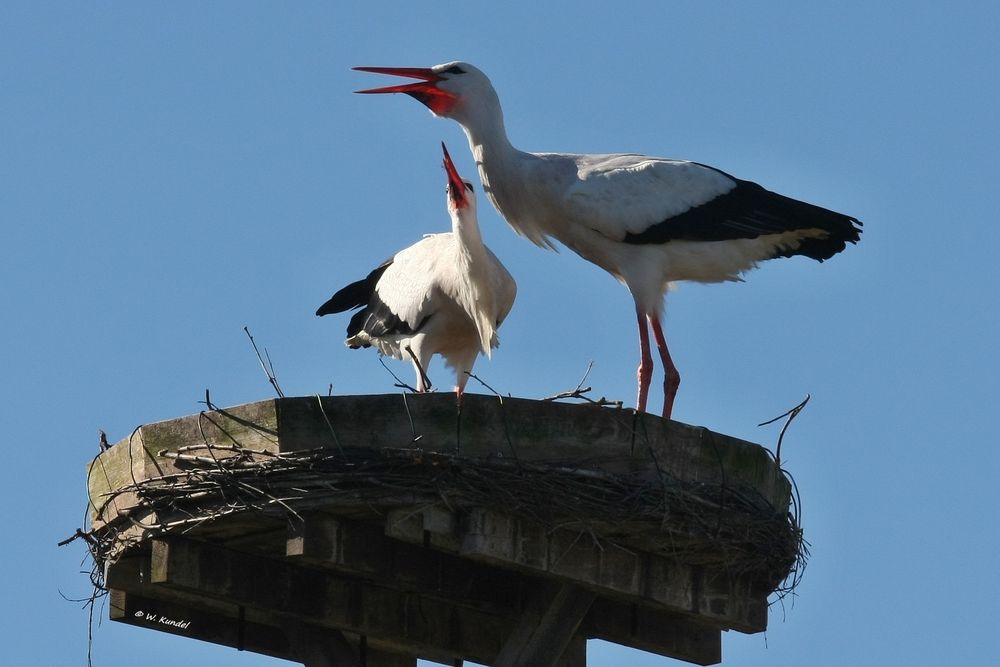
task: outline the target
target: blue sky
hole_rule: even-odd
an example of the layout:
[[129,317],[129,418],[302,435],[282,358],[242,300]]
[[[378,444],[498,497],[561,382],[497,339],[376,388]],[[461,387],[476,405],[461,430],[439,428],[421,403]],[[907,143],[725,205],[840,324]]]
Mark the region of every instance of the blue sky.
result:
[[[994,292],[1000,138],[995,3],[766,3],[642,2],[629,4],[567,3],[356,3],[66,3],[8,2],[0,26],[0,219],[4,220],[0,294],[5,448],[2,652],[4,664],[84,664],[87,647],[87,613],[59,596],[86,596],[82,546],[54,547],[84,520],[84,466],[96,451],[99,427],[117,441],[139,424],[197,412],[206,387],[219,405],[239,404],[272,395],[241,328],[246,324],[267,347],[287,394],[391,392],[393,382],[372,354],[341,345],[346,318],[314,318],[313,312],[331,293],[425,233],[447,229],[439,141],[447,142],[462,174],[475,177],[462,130],[402,96],[370,97],[350,93],[383,81],[349,70],[354,65],[426,66],[461,58],[488,72],[500,94],[512,143],[524,150],[590,152],[633,151],[703,161],[774,190],[857,216],[865,222],[863,242],[822,265],[803,259],[773,261],[735,285],[682,287],[667,297],[666,333],[683,378],[674,413],[676,419],[770,445],[778,429],[754,426],[813,394],[784,442],[784,462],[799,484],[812,556],[796,597],[774,611],[767,635],[724,635],[724,665],[987,665],[1000,607],[996,593],[998,450],[994,433],[1000,325]],[[517,238],[485,200],[479,210],[485,239],[519,281],[518,303],[501,331],[503,346],[476,372],[504,393],[536,398],[574,387],[591,359],[594,393],[633,402],[637,354],[631,301],[622,286],[568,251],[550,254]],[[103,621],[93,635],[98,665],[147,664],[269,665],[277,661]],[[672,665],[666,659],[591,642],[590,665]],[[431,377],[447,385],[444,368],[432,366]]]

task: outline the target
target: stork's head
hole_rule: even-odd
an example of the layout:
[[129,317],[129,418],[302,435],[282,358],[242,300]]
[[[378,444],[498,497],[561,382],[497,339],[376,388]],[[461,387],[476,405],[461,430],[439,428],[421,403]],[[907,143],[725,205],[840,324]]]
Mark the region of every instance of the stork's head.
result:
[[467,180],[462,179],[451,159],[445,144],[441,142],[444,156],[444,167],[448,178],[447,193],[447,202],[449,211],[466,214],[470,213],[475,214],[476,208],[476,200],[472,183]]
[[462,122],[493,108],[499,113],[499,101],[491,83],[484,73],[468,63],[455,61],[428,68],[381,67],[353,67],[359,71],[399,76],[421,80],[417,82],[355,91],[362,94],[404,93],[413,97],[429,108],[437,116],[451,118]]

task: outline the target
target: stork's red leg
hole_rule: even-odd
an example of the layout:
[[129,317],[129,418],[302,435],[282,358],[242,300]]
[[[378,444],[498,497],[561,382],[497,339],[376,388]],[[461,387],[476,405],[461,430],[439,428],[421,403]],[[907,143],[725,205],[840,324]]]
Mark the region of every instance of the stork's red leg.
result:
[[638,377],[638,386],[637,411],[645,412],[647,403],[648,391],[652,376],[653,364],[650,349],[647,325],[647,317],[641,310],[636,308],[639,332],[641,358],[637,373]]
[[672,407],[680,382],[679,373],[670,356],[660,322],[659,318],[651,315],[649,321],[652,327],[654,336],[664,369],[664,404],[662,416],[667,419],[671,418]]

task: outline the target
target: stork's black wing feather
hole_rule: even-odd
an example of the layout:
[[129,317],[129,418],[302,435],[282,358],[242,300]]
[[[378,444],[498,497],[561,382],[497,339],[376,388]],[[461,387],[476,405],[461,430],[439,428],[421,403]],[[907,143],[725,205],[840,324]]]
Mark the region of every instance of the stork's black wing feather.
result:
[[660,244],[678,240],[706,242],[756,238],[760,236],[813,229],[824,230],[827,234],[826,238],[806,238],[793,250],[776,250],[775,257],[801,255],[822,261],[843,250],[847,242],[856,243],[860,238],[862,223],[855,218],[769,191],[756,183],[739,179],[716,169],[736,182],[735,187],[710,201],[655,224],[637,234],[628,233],[623,242],[635,244]]
[[347,332],[348,339],[364,330],[370,338],[378,338],[386,336],[411,334],[420,330],[430,318],[431,314],[426,315],[423,319],[414,326],[397,316],[379,297],[377,292],[373,292],[370,300],[365,308],[354,314],[348,325]]
[[392,263],[391,259],[369,273],[367,277],[346,286],[338,291],[327,301],[317,309],[316,316],[322,316],[342,312],[350,309],[367,305],[374,294],[376,285],[384,272]]
[[319,316],[342,312],[353,308],[364,307],[352,316],[347,328],[348,339],[363,331],[372,339],[390,335],[409,334],[419,330],[426,324],[431,315],[426,316],[414,326],[397,316],[379,296],[377,286],[383,274],[392,263],[390,259],[370,273],[366,278],[347,285],[336,293],[315,312]]

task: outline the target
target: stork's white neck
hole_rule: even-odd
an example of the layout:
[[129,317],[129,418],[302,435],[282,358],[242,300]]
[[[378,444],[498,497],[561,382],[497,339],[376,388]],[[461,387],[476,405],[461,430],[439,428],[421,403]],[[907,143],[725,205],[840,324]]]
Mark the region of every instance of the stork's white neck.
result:
[[460,246],[466,249],[475,256],[485,252],[482,238],[476,215],[474,211],[459,212],[453,209],[449,208],[452,222],[452,231]]
[[510,143],[505,129],[503,115],[499,102],[496,98],[489,103],[482,103],[464,113],[459,120],[467,136],[475,160],[488,194],[490,193],[489,176],[491,172],[496,173],[509,170],[511,164],[519,153]]
[[471,318],[479,334],[481,350],[486,356],[490,355],[492,341],[496,335],[495,326],[496,298],[491,288],[488,252],[483,243],[474,208],[459,212],[449,206],[452,222],[452,229],[455,242],[453,246],[455,254],[452,260],[457,274],[463,278],[452,282],[454,291],[451,296]]
[[532,178],[533,163],[537,161],[537,156],[515,149],[509,140],[505,130],[502,111],[498,101],[494,99],[491,103],[480,104],[473,108],[465,109],[461,117],[457,117],[467,136],[472,154],[476,162],[485,193],[498,211],[517,233],[543,247],[553,247],[547,237],[553,233],[546,221],[539,216],[541,202],[535,201],[537,193]]

